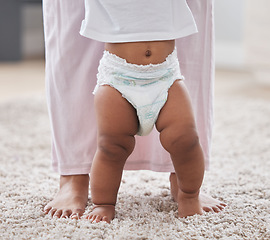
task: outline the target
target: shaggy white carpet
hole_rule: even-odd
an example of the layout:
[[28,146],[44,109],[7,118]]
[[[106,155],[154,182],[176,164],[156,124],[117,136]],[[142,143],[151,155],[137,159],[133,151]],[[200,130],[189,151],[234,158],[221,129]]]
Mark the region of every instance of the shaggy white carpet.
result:
[[195,216],[184,219],[176,219],[177,207],[170,197],[168,174],[144,171],[130,172],[125,172],[119,196],[116,219],[109,225],[104,223],[90,224],[87,220],[51,219],[43,214],[42,210],[45,204],[52,199],[58,189],[58,175],[52,172],[50,165],[50,133],[45,100],[41,98],[10,102],[0,105],[0,213],[0,239],[169,239],[270,239],[270,127],[270,102],[265,100],[253,100],[246,98],[234,98],[218,99],[215,104],[216,116],[216,121],[212,155],[211,168],[206,174],[203,189],[214,197],[221,199],[228,204],[227,208],[220,214],[205,213],[201,216]]

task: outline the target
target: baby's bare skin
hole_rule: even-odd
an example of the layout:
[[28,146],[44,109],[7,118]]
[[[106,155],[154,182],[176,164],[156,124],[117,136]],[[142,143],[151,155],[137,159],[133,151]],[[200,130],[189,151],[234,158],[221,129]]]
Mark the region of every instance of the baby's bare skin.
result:
[[116,55],[124,59],[129,63],[141,65],[158,64],[164,62],[169,54],[174,51],[175,44],[175,40],[169,40],[167,41],[163,41],[141,42],[118,43],[105,43],[105,49],[111,53]]
[[[108,222],[114,217],[114,207],[103,206],[106,205],[115,205],[120,184],[123,168],[126,160],[133,150],[135,145],[135,136],[138,130],[138,122],[135,110],[121,95],[118,91],[109,86],[101,86],[95,96],[95,105],[98,127],[98,146],[92,166],[91,173],[91,183],[92,201],[96,206],[92,213],[86,218],[96,221],[104,219]],[[177,181],[179,185],[177,200],[179,207],[179,216],[184,217],[196,214],[202,214],[202,207],[199,197],[199,193],[204,173],[204,164],[203,153],[197,137],[195,122],[190,99],[184,84],[176,78],[169,90],[167,100],[160,112],[156,124],[156,128],[160,133],[160,140],[163,147],[170,153],[177,176]],[[158,64],[164,62],[168,55],[173,52],[175,45],[175,40],[169,40],[167,41],[141,42],[127,43],[105,43],[105,49],[109,52],[118,56],[130,63],[139,65]]]
[[95,205],[91,213],[90,214],[86,216],[86,219],[90,220],[91,223],[97,223],[103,221],[109,223],[112,221],[115,215],[115,206],[113,205]]
[[[201,209],[206,212],[215,212],[217,213],[223,210],[226,206],[226,204],[220,201],[215,199],[208,195],[201,192],[200,192],[198,196],[198,197],[200,204]],[[170,178],[171,195],[172,195],[174,201],[178,203],[179,209],[179,214],[180,218],[181,216],[186,210],[184,209],[185,207],[181,203],[181,199],[179,199],[179,195],[182,193],[179,194],[179,188],[177,182],[177,178],[175,173],[171,173]]]

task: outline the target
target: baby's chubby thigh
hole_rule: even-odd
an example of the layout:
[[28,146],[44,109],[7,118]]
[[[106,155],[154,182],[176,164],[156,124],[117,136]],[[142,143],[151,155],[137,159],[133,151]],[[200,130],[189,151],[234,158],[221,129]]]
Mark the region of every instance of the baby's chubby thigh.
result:
[[123,155],[123,159],[128,157],[134,149],[135,141],[134,136],[138,131],[138,121],[137,114],[135,109],[122,95],[118,90],[111,86],[107,85],[100,86],[95,94],[94,100],[98,131],[98,148],[106,154],[112,161],[114,158],[119,159],[119,155]]
[[188,151],[189,148],[191,148],[198,143],[198,136],[196,128],[195,120],[189,95],[183,80],[176,80],[172,85],[168,91],[168,97],[166,102],[159,114],[158,118],[156,122],[156,127],[160,134],[160,140],[162,145],[169,153],[174,155],[183,150]]

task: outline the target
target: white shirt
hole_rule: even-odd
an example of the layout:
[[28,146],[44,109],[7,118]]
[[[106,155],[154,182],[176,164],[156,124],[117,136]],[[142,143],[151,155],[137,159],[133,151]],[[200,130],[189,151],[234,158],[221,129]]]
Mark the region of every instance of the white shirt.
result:
[[80,34],[86,37],[103,42],[127,42],[148,41],[169,40],[183,37],[197,32],[196,24],[192,14],[185,0],[85,0],[85,18],[82,23],[81,27]]

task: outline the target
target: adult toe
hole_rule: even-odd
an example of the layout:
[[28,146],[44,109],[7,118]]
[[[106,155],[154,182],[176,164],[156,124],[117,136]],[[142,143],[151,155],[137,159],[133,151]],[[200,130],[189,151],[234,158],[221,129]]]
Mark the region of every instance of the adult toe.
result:
[[70,217],[72,213],[71,209],[67,209],[63,211],[62,214],[61,218],[69,218]]
[[49,212],[47,213],[52,217],[54,217],[54,215],[57,210],[56,208],[51,208]]
[[221,205],[217,205],[217,207],[221,210],[222,210],[226,207],[224,206],[220,204]]
[[205,206],[204,205],[203,210],[206,212],[214,212],[214,211],[211,207]]
[[80,219],[80,218],[83,214],[84,210],[80,209],[77,209],[73,210],[71,215],[70,218],[74,219],[78,219],[76,220]]
[[218,213],[219,211],[220,213],[220,209],[218,207],[214,206],[212,208],[214,212]]
[[224,207],[228,206],[227,205],[226,203],[221,202],[220,205]]
[[47,215],[52,208],[52,206],[48,205],[46,205],[43,210]]
[[62,210],[60,209],[58,210],[54,213],[53,217],[58,218],[60,218],[62,214]]

